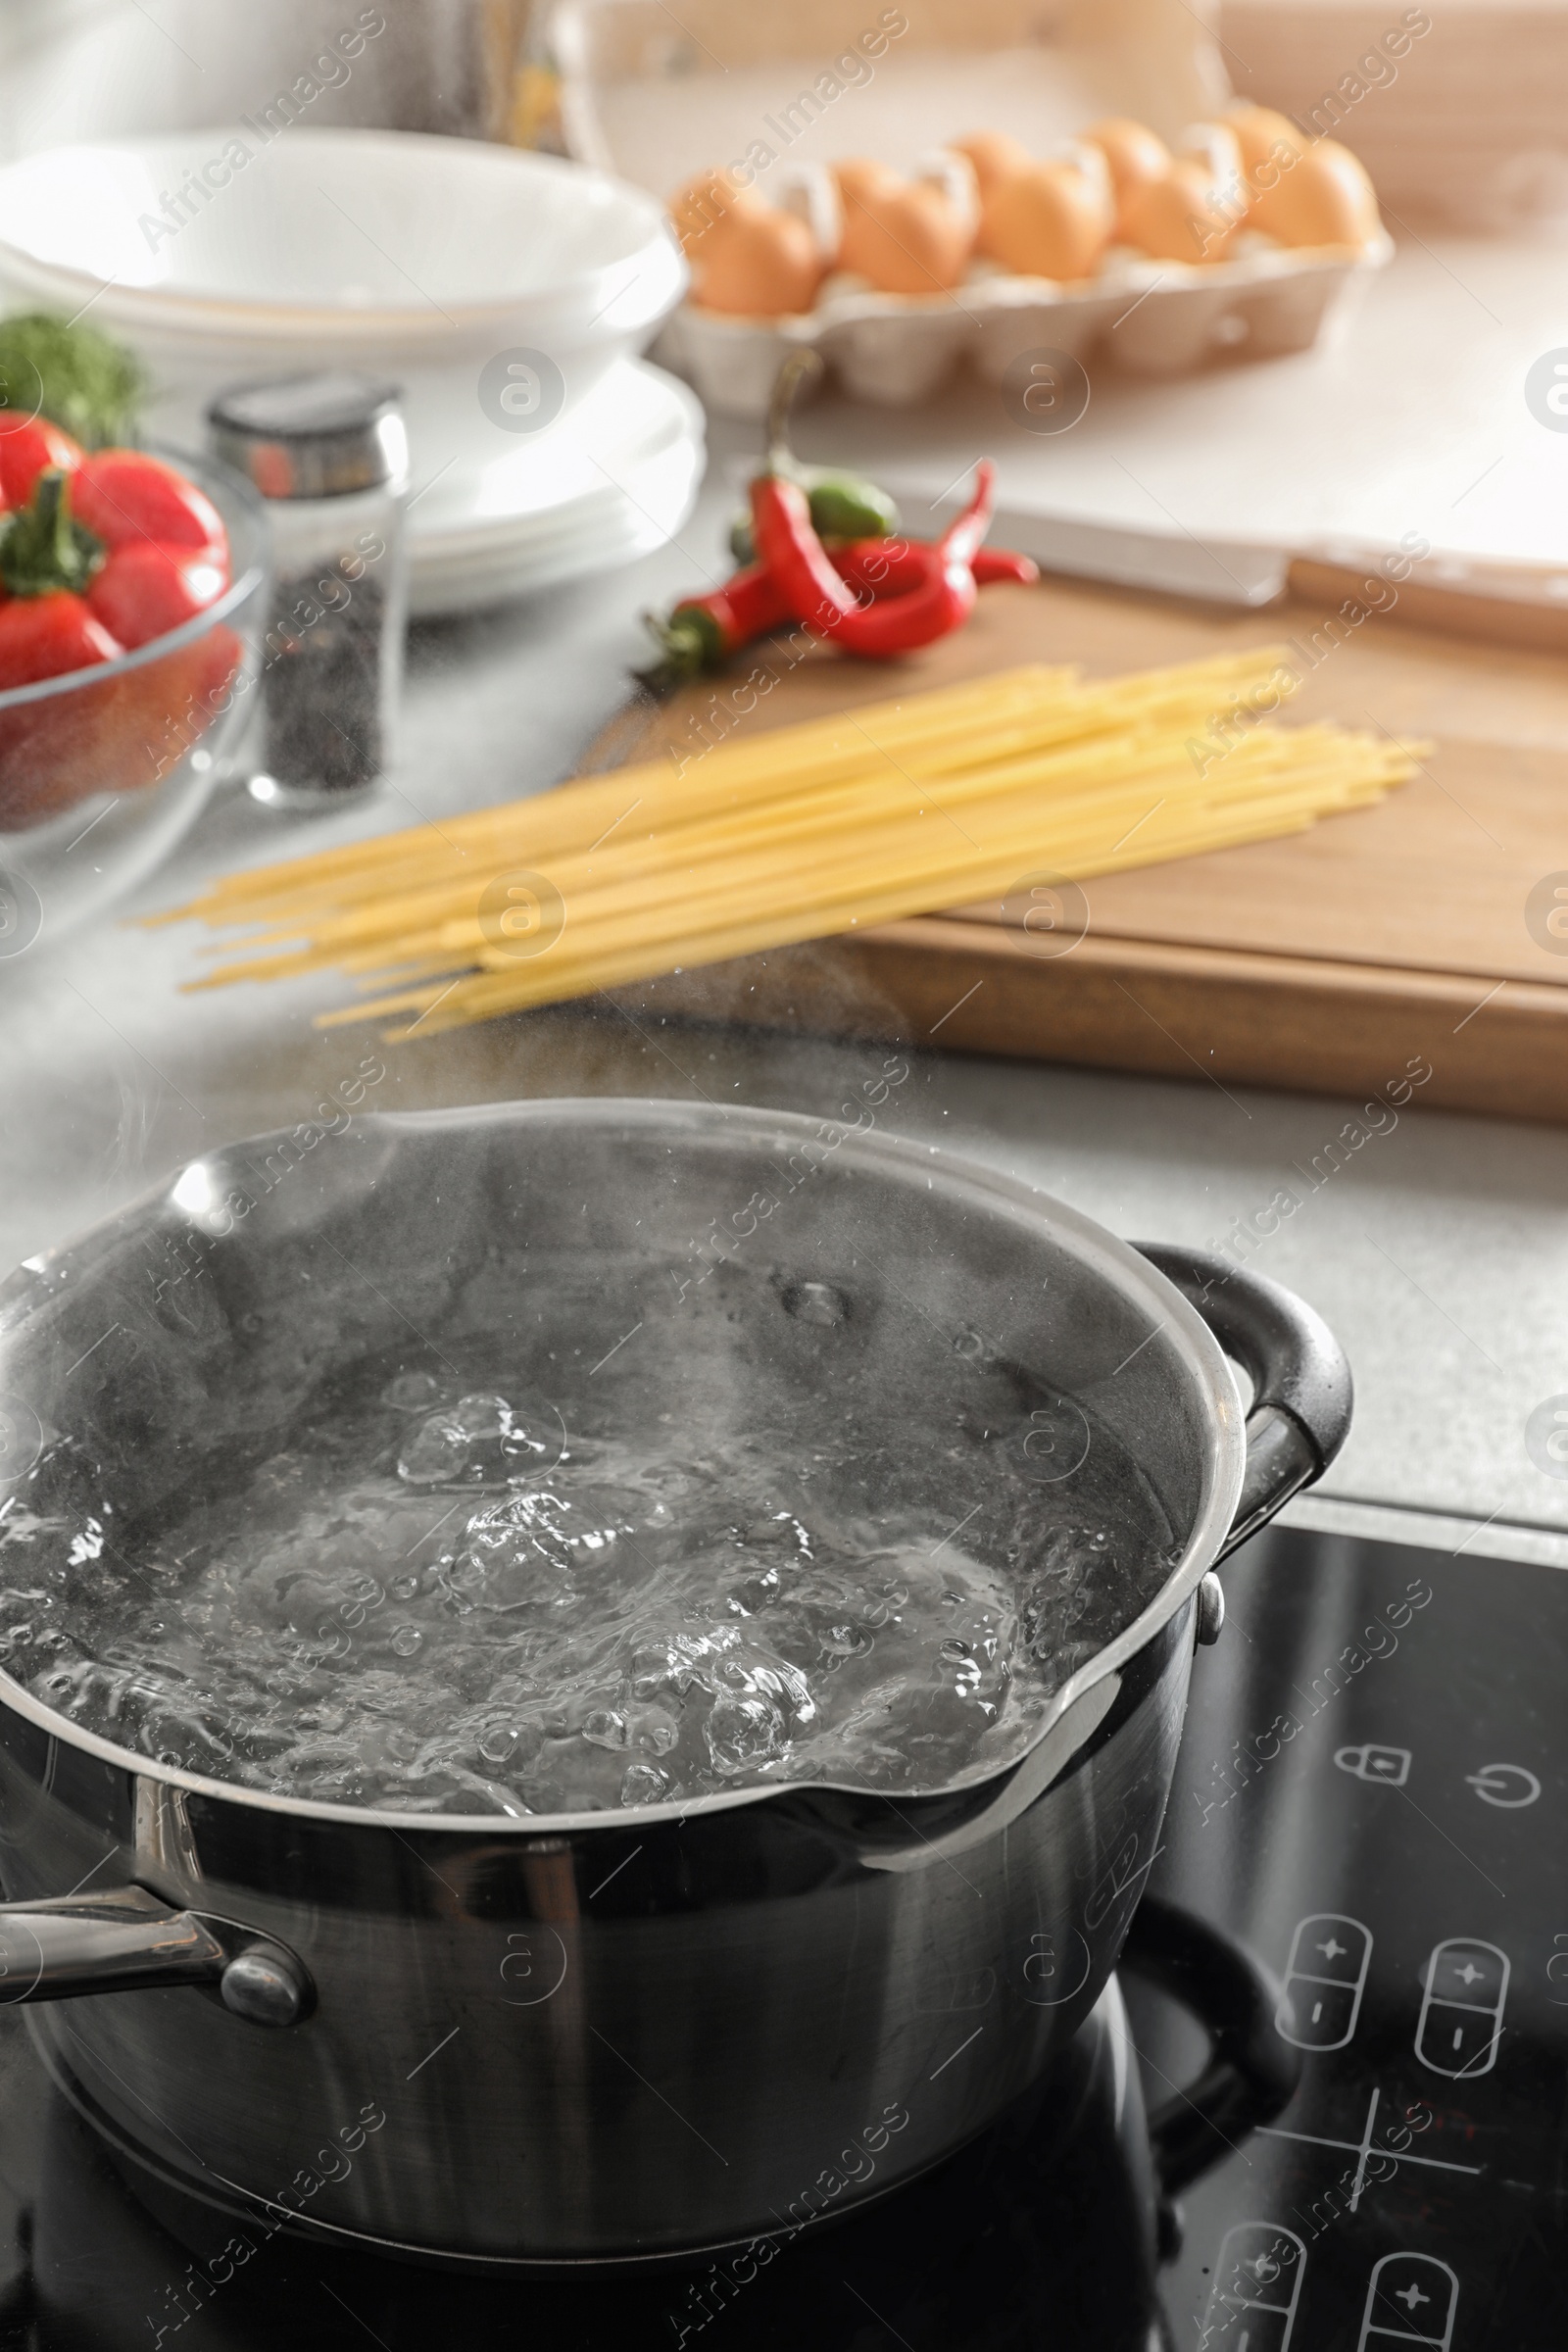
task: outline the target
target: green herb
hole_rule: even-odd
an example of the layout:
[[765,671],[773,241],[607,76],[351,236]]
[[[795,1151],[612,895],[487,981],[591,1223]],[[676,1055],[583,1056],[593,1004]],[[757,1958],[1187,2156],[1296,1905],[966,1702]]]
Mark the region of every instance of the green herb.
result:
[[138,413],[149,389],[143,368],[131,353],[90,324],[73,323],[47,314],[23,314],[0,319],[0,430],[6,411],[26,418],[41,414],[90,449],[126,445],[134,439]]

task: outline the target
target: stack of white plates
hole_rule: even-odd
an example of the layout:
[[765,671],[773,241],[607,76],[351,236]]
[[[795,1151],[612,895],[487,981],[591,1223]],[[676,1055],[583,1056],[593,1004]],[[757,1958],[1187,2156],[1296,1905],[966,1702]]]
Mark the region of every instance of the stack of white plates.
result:
[[[492,602],[622,563],[665,542],[688,514],[703,465],[702,416],[691,393],[637,359],[681,296],[688,272],[662,207],[650,194],[564,161],[466,139],[288,123],[285,137],[268,116],[211,129],[48,150],[0,169],[0,307],[46,307],[91,318],[137,351],[160,394],[149,423],[165,442],[198,448],[208,402],[227,384],[313,368],[363,369],[401,386],[416,498],[410,516],[415,612],[435,614]],[[533,430],[485,393],[492,372],[541,361],[549,416]]]
[[476,433],[485,437],[474,461],[465,454],[421,490],[416,480],[409,517],[411,611],[420,618],[467,610],[613,567],[666,544],[691,513],[704,466],[704,414],[688,387],[645,363],[625,359],[613,365],[574,408],[539,435],[518,435],[502,454],[488,455],[498,437],[475,411]]

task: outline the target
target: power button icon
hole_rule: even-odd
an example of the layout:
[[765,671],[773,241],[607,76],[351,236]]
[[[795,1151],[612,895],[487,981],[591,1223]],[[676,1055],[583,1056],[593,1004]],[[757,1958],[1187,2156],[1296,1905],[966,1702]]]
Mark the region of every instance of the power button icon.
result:
[[1466,1782],[1481,1801],[1499,1809],[1522,1809],[1534,1804],[1542,1794],[1542,1784],[1539,1778],[1527,1768],[1505,1763],[1483,1765],[1478,1771],[1466,1777]]

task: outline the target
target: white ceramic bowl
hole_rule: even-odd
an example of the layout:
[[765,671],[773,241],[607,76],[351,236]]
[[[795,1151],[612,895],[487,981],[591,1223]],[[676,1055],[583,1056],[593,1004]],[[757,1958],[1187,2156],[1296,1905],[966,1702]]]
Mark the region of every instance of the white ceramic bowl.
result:
[[158,384],[153,422],[164,436],[199,442],[205,404],[224,383],[310,366],[358,368],[390,376],[404,387],[416,487],[452,466],[482,466],[517,440],[480,402],[479,376],[487,361],[512,350],[543,352],[561,373],[550,407],[564,416],[613,362],[643,349],[683,293],[686,269],[659,203],[642,191],[577,165],[474,141],[386,131],[270,126],[260,119],[159,138],[48,149],[0,170],[0,290],[9,302],[78,312],[91,299],[93,320],[139,351]]

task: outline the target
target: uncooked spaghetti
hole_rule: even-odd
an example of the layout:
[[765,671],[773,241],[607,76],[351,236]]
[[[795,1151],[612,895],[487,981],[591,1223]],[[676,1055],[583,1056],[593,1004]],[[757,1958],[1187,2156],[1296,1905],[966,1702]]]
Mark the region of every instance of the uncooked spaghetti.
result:
[[1270,649],[1092,682],[1070,669],[1033,666],[759,734],[677,764],[669,759],[580,780],[531,798],[225,879],[162,921],[195,916],[216,930],[249,929],[246,951],[193,987],[338,969],[366,993],[365,1001],[318,1015],[319,1025],[405,1014],[388,1038],[431,1033],[707,963],[1004,894],[1034,866],[1076,880],[1286,834],[1376,800],[1412,774],[1416,757],[1394,740],[1320,724],[1281,729],[1258,719],[1294,683],[1278,650]]

